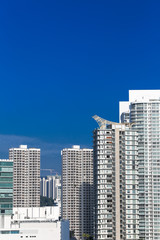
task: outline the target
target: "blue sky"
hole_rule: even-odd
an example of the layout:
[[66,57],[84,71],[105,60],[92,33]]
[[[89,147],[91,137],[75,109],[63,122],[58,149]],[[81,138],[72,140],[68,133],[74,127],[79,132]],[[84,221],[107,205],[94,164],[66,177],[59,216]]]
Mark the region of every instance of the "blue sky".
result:
[[0,122],[0,157],[8,157],[8,148],[22,144],[42,148],[42,167],[54,168],[60,173],[60,150],[64,147],[68,147],[74,144],[92,147],[92,131],[97,125],[91,117],[96,114],[109,120],[118,121],[118,105],[120,100],[128,100],[128,89],[160,89],[160,17],[159,13],[160,1],[117,1],[101,1],[70,1],[38,0],[16,1],[6,0],[1,2],[0,11],[0,108],[1,115]]

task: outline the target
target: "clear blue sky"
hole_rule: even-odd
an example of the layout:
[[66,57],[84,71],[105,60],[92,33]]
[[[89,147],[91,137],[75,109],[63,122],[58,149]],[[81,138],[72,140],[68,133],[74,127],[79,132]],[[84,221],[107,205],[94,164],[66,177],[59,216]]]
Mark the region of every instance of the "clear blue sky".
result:
[[91,117],[95,114],[113,121],[118,121],[118,105],[120,100],[128,100],[128,89],[160,89],[160,1],[127,1],[108,1],[104,0],[80,1],[30,0],[10,1],[6,0],[1,2],[0,11],[0,106],[0,146],[0,155],[7,158],[10,145],[17,147],[19,143],[40,146],[42,150],[46,146],[42,155],[42,167],[50,167],[60,171],[60,149],[71,144],[79,144],[92,147],[92,131],[97,125]]

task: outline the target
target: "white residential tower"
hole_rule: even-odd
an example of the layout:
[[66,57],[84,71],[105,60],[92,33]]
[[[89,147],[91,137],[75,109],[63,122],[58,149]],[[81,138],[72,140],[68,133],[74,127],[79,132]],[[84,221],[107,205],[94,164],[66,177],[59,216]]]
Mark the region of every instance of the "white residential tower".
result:
[[13,207],[39,207],[40,205],[40,149],[34,148],[27,148],[27,145],[20,145],[20,147],[18,148],[13,148],[9,149],[9,160],[13,160]]
[[139,239],[139,226],[138,193],[138,166],[137,157],[138,153],[137,151],[138,137],[136,132],[130,124],[122,124],[110,122],[95,115],[93,118],[98,122],[99,128],[95,129],[93,133],[94,159],[94,184],[95,206],[95,216],[94,221],[95,225],[94,240],[134,240]]
[[130,90],[129,93],[129,101],[125,102],[120,102],[120,114],[119,114],[121,122],[130,122],[134,123],[133,127],[138,133],[139,140],[138,143],[138,157],[139,179],[139,197],[140,205],[139,203],[140,225],[140,239],[151,240],[160,240],[160,90]]

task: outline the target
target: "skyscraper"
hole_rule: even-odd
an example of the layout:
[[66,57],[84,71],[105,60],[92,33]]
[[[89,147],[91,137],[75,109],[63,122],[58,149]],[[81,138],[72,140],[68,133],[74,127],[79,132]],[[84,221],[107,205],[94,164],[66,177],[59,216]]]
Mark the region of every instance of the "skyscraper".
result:
[[77,240],[84,239],[85,235],[92,236],[93,234],[93,202],[94,204],[93,197],[93,149],[80,149],[80,146],[75,145],[71,148],[67,148],[63,149],[61,153],[62,157],[62,215],[63,219],[69,219],[70,223],[70,230],[74,231],[75,236]]
[[160,90],[133,90],[129,92],[129,102],[120,102],[120,121],[124,122],[124,117],[129,122],[134,122],[133,128],[137,131],[139,136],[138,149],[139,176],[139,197],[140,203],[139,207],[140,221],[140,239],[151,240],[155,240],[160,239]]
[[52,198],[57,201],[60,201],[61,199],[61,176],[57,175],[53,176],[49,176],[43,177],[41,179],[41,196],[46,196],[44,197]]
[[139,228],[138,197],[138,178],[137,145],[138,143],[137,134],[130,124],[122,124],[110,122],[95,115],[93,118],[98,122],[99,128],[95,129],[93,133],[94,159],[94,184],[95,206],[95,216],[94,220],[95,226],[94,240],[120,240],[139,239]]
[[12,214],[13,202],[13,161],[6,159],[0,159],[0,215],[10,215]]
[[44,197],[48,197],[48,189],[47,184],[48,186],[48,181],[45,177],[41,177],[40,184],[40,195]]
[[32,148],[27,149],[27,145],[20,145],[20,147],[18,148],[13,148],[9,149],[9,159],[13,161],[13,206],[16,207],[39,207],[40,205],[40,149]]

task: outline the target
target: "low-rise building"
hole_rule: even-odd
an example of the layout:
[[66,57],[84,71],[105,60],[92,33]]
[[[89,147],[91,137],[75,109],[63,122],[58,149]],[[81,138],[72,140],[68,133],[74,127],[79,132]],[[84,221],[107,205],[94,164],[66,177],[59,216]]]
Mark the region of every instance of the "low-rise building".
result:
[[53,206],[55,207],[47,207],[25,208],[13,208],[13,215],[4,215],[0,216],[0,239],[3,240],[11,240],[28,239],[45,240],[43,239],[50,240],[69,240],[69,222],[70,221],[66,220],[59,219],[59,211],[58,206]]

